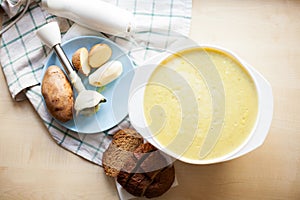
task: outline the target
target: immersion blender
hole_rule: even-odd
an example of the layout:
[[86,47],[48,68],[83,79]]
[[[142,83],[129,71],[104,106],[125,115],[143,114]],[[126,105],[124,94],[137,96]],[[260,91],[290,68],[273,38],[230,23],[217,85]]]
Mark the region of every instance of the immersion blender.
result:
[[108,3],[101,0],[42,0],[41,4],[43,9],[47,10],[50,13],[57,16],[67,18],[75,22],[80,25],[97,31],[102,32],[113,35],[124,36],[128,36],[133,33],[135,28],[134,17],[132,13],[124,9],[122,9],[114,5]]
[[95,107],[96,107],[101,103],[106,102],[106,100],[103,95],[102,95],[96,91],[90,90],[86,90],[86,89],[77,73],[73,68],[72,65],[60,45],[61,41],[61,36],[59,27],[57,22],[51,22],[38,29],[36,33],[40,40],[48,46],[48,47],[53,48],[59,59],[65,71],[69,77],[71,82],[77,91],[79,96],[75,99],[74,108],[77,114],[81,112],[85,112],[86,113],[90,111],[91,115],[95,111]]

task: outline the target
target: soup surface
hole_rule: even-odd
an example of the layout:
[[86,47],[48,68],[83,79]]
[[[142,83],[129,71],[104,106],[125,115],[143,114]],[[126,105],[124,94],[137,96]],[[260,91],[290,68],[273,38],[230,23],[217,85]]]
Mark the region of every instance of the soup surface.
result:
[[188,159],[199,160],[207,160],[221,157],[233,151],[243,144],[249,136],[256,121],[258,109],[258,98],[255,85],[250,75],[235,58],[221,51],[211,48],[191,48],[172,55],[159,64],[151,76],[145,88],[144,105],[144,110],[146,121],[157,142],[162,146],[175,153]]

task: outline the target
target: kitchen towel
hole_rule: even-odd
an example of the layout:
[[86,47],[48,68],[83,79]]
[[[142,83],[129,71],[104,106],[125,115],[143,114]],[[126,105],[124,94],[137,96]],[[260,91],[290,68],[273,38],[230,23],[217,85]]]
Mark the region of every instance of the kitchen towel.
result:
[[[121,128],[131,127],[129,119],[125,118],[119,125],[105,132],[88,135],[79,134],[63,127],[52,118],[48,113],[44,105],[42,100],[40,83],[41,75],[45,61],[50,52],[49,48],[41,44],[40,40],[35,35],[35,31],[42,26],[51,21],[58,21],[64,41],[80,35],[97,35],[101,36],[101,33],[86,29],[81,27],[69,20],[52,15],[41,9],[40,4],[41,0],[32,0],[29,8],[23,17],[15,25],[2,35],[0,52],[2,69],[10,92],[13,99],[17,101],[28,99],[36,110],[55,141],[62,147],[96,164],[101,165],[102,155],[111,140],[111,135]],[[108,35],[104,35],[126,49],[137,66],[146,59],[156,54],[156,49],[160,49],[167,48],[173,41],[177,40],[177,36],[173,37],[172,32],[174,31],[183,37],[188,35],[191,19],[192,0],[166,0],[162,1],[156,0],[106,0],[106,2],[113,4],[130,11],[135,15],[137,26],[142,30],[135,35],[134,41]],[[1,6],[6,13],[3,19],[3,26],[6,26],[14,15],[20,11],[24,6],[25,0],[0,0]]]

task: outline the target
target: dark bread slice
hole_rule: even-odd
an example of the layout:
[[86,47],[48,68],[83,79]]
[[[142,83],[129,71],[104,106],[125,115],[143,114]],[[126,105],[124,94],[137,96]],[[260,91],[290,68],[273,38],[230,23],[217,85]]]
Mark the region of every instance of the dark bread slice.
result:
[[147,143],[145,143],[141,145],[134,151],[134,155],[137,160],[139,160],[139,168],[134,172],[139,173],[146,173],[150,179],[154,179],[152,178],[162,169],[169,165],[166,160],[157,148],[152,145],[153,144]]
[[148,153],[149,155],[140,163],[140,167],[152,181],[156,174],[169,165],[166,160],[161,154],[159,150]]
[[154,179],[152,179],[145,173],[135,173],[131,175],[128,179],[127,183],[123,188],[132,195],[140,197],[145,196],[148,198],[151,198],[160,196],[168,190],[172,185],[174,181],[175,177],[175,170],[173,165],[169,166],[168,166],[161,170],[157,170]]
[[137,147],[143,143],[143,139],[142,138],[135,130],[131,129],[125,129],[118,131],[113,137],[113,139],[107,150],[103,153],[102,164],[106,175],[113,177],[117,177],[117,176],[122,168],[129,158],[134,158],[133,153],[133,152]]
[[118,132],[113,136],[112,142],[104,153],[102,161],[104,170],[106,174],[113,177],[117,177],[117,180],[126,191],[136,196],[145,196],[149,198],[160,196],[170,188],[175,178],[175,172],[173,164],[170,166],[164,156],[153,146],[149,143],[143,144],[143,140],[138,133],[131,129],[126,129]]
[[141,197],[143,194],[145,190],[143,189],[146,188],[151,182],[151,180],[143,173],[134,173],[128,180],[127,184],[123,187],[126,191],[135,196]]
[[173,165],[166,167],[166,168],[158,173],[155,177],[152,183],[148,186],[143,195],[148,198],[152,198],[160,196],[166,192],[172,185],[175,179],[175,170],[174,165]]
[[132,175],[133,174],[124,171],[120,171],[117,177],[117,181],[120,185],[124,187],[130,179]]
[[132,173],[135,169],[137,164],[137,160],[133,157],[135,156],[132,156],[128,158],[128,159],[123,166],[119,173],[117,177],[117,181],[121,184],[119,185],[125,186],[130,178],[131,178],[132,174]]
[[[128,182],[135,173],[145,173],[139,167],[140,163],[149,155],[147,152],[153,151],[157,149],[149,143],[145,143],[140,145],[134,150],[133,154],[134,156],[128,158],[123,167],[120,171],[118,176],[117,177],[117,181],[124,187],[126,186]],[[134,176],[132,181],[134,182],[139,176],[138,177]],[[130,186],[129,189],[133,191],[135,190],[135,189]],[[128,184],[131,185],[135,185],[132,182]],[[143,157],[144,155],[144,159]]]
[[[157,188],[166,183],[168,184],[169,182],[173,183],[175,175],[169,172],[172,170],[166,170],[167,168],[171,168],[165,158],[154,146],[149,143],[145,143],[136,148],[133,154],[135,158],[130,158],[126,163],[123,168],[118,175],[117,180],[123,187],[126,191],[135,196],[142,197],[146,192],[149,197],[157,195],[151,193],[156,193],[160,195],[167,191],[170,187],[169,185],[165,185],[162,189]],[[160,173],[167,173],[165,175]],[[134,164],[136,166],[133,168]]]
[[140,196],[144,193],[145,189],[152,181],[151,181],[140,167],[141,163],[150,155],[149,152],[157,150],[154,146],[149,143],[145,143],[140,145],[135,149],[133,154],[135,158],[129,158],[122,169],[117,177],[117,180],[120,185],[128,192],[135,196]]
[[[151,186],[152,182],[153,182],[155,177],[164,170],[164,168],[168,165],[167,161],[160,152],[159,150],[158,150],[153,146],[149,143],[145,143],[144,146],[143,150],[140,151],[144,153],[144,159],[141,159],[141,161],[139,164],[139,168],[135,171],[138,172],[143,173],[145,177],[144,178],[138,185],[135,190],[136,190],[135,193],[137,193],[143,196],[148,187]],[[140,154],[139,156],[135,153],[134,152],[135,157],[140,157]],[[135,152],[142,146],[141,144],[136,150]]]

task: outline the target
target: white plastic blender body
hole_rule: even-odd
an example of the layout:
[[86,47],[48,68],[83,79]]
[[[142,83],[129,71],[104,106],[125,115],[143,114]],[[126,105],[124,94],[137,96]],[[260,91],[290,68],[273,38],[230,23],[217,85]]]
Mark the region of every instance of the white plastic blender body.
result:
[[67,18],[77,23],[82,26],[101,32],[109,34],[121,36],[125,36],[129,35],[134,32],[135,27],[134,18],[133,14],[126,10],[100,0],[42,0],[42,8],[47,10],[50,13],[57,16]]

